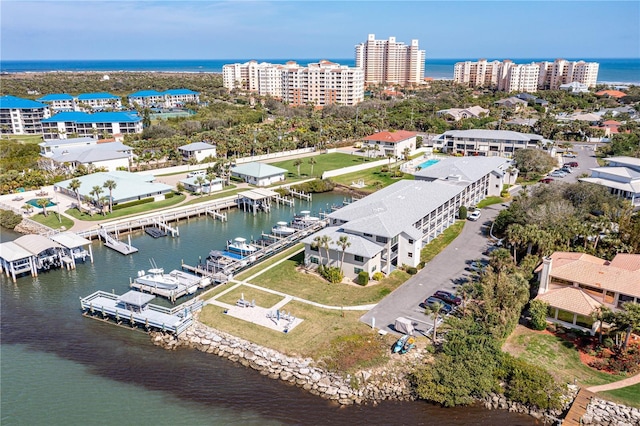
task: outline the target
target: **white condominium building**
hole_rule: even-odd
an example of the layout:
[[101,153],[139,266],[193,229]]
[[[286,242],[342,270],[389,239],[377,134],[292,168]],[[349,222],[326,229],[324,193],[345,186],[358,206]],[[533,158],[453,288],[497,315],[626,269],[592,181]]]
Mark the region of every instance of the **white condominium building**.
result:
[[574,62],[558,59],[553,62],[540,62],[528,64],[516,64],[509,60],[488,62],[485,58],[475,62],[457,62],[454,67],[454,82],[472,87],[482,86],[491,87],[496,87],[500,90],[509,92],[513,91],[528,92],[534,92],[541,89],[559,89],[560,85],[575,82],[586,84],[589,87],[595,87],[597,79],[599,64],[594,62],[589,63],[582,61]]
[[223,85],[229,90],[239,88],[253,92],[261,96],[270,96],[281,99],[290,105],[297,106],[310,104],[320,106],[336,104],[345,105],[354,105],[363,101],[364,97],[364,75],[361,69],[341,65],[325,60],[316,63],[312,63],[304,67],[291,60],[284,65],[265,63],[259,63],[252,61],[242,64],[228,64],[223,66]]
[[364,73],[365,84],[398,84],[403,85],[422,84],[424,79],[425,65],[425,51],[419,49],[418,40],[412,40],[410,46],[396,41],[395,37],[391,37],[387,40],[376,40],[374,34],[369,34],[367,41],[355,46],[356,67],[363,69]]

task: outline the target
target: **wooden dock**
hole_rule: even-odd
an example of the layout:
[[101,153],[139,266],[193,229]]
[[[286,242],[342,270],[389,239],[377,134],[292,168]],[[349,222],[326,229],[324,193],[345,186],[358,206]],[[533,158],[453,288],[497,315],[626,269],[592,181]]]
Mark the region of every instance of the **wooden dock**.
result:
[[134,289],[141,292],[163,297],[168,299],[173,303],[181,297],[195,293],[200,289],[204,289],[212,283],[211,279],[205,276],[199,276],[178,270],[174,270],[165,275],[167,275],[175,280],[177,287],[173,289],[162,288],[152,284],[139,282],[136,279],[130,280],[130,288]]
[[587,407],[595,395],[595,393],[589,391],[585,388],[581,388],[573,402],[567,414],[563,420],[562,423],[563,426],[578,426],[582,424],[581,420],[583,416],[586,412]]
[[301,191],[297,191],[295,190],[290,187],[286,188],[292,196],[308,201],[312,201],[312,194],[310,193],[308,194]]
[[179,237],[179,230],[177,226],[173,227],[167,224],[164,220],[154,219],[154,223],[156,227],[160,229],[165,231],[166,233],[170,233],[172,237]]
[[227,221],[227,214],[225,213],[220,213],[219,211],[212,209],[207,209],[206,212],[208,214],[215,218],[220,220],[224,222]]

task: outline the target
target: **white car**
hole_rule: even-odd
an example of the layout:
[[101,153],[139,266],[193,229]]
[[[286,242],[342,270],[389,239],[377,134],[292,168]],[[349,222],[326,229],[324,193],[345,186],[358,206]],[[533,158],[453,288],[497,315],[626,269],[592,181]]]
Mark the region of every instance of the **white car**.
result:
[[467,218],[470,220],[475,221],[476,221],[480,218],[481,214],[480,210],[475,210],[470,213],[469,214]]

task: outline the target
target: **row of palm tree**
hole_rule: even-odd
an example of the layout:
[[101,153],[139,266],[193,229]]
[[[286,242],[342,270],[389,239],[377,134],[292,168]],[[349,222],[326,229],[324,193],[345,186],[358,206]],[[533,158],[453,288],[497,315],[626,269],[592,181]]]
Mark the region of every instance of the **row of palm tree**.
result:
[[[91,195],[95,197],[95,200],[88,196],[84,196],[84,200],[89,206],[93,203],[97,206],[103,206],[108,200],[109,206],[109,213],[113,212],[113,198],[112,194],[114,189],[117,187],[117,183],[113,179],[108,179],[103,183],[102,187],[96,184],[89,193]],[[82,204],[79,190],[82,183],[79,179],[72,179],[68,184],[67,188],[75,193],[77,201],[77,207],[78,211],[82,212]],[[101,196],[105,189],[109,190],[109,197]],[[92,213],[91,207],[89,208],[90,214]]]
[[347,248],[351,246],[351,242],[348,241],[348,236],[344,235],[340,236],[337,241],[333,241],[330,236],[326,235],[316,236],[313,241],[315,246],[319,248],[320,265],[323,265],[323,260],[321,252],[323,248],[326,252],[327,260],[327,264],[329,264],[331,260],[330,255],[330,247],[332,244],[337,246],[341,249],[340,270],[342,273],[343,269],[344,259]]

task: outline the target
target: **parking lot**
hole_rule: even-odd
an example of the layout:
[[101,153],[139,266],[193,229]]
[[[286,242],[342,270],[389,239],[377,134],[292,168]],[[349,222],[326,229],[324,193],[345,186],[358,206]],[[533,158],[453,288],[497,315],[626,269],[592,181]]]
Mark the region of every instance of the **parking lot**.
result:
[[360,318],[361,321],[370,325],[375,321],[375,327],[398,335],[393,326],[396,318],[403,317],[411,320],[418,334],[428,335],[433,325],[433,317],[425,315],[421,302],[438,290],[444,290],[455,293],[459,285],[472,274],[466,269],[477,260],[481,259],[488,260],[482,253],[491,242],[484,234],[488,234],[488,228],[503,206],[498,204],[482,209],[482,217],[476,221],[468,221],[459,237],[455,240],[414,276],[379,303],[376,307]]
[[551,183],[561,182],[574,183],[578,181],[578,176],[579,176],[585,173],[590,173],[590,169],[598,166],[595,156],[595,144],[582,144],[576,143],[573,147],[573,151],[577,156],[573,158],[563,156],[562,159],[563,164],[576,161],[579,165],[577,168],[573,168],[572,173],[568,174],[564,177],[553,177],[554,181]]

